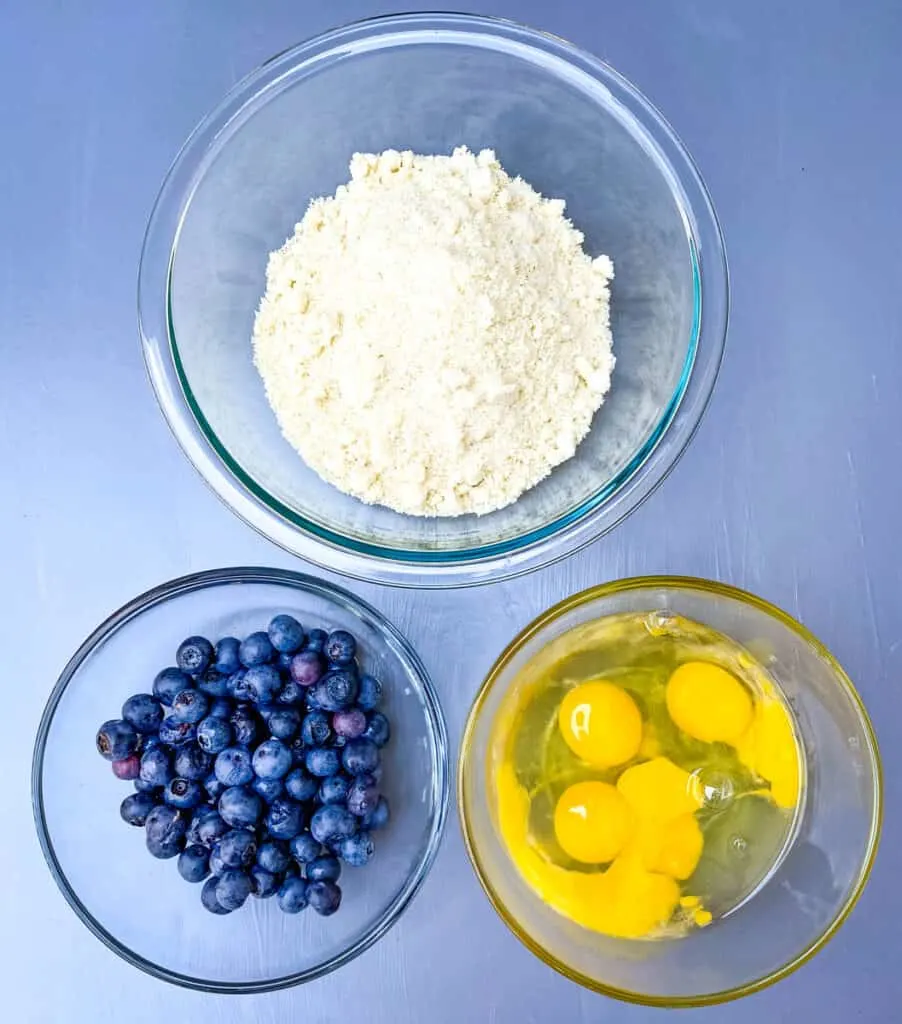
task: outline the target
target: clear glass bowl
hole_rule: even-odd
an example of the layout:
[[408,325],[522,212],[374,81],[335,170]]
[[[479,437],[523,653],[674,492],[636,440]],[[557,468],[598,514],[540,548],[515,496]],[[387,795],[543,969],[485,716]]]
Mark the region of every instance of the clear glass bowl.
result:
[[[236,568],[206,572],[174,580],[136,598],[98,627],[73,656],[54,687],[39,727],[33,763],[33,807],[41,846],[52,873],[68,903],[97,938],[130,963],[163,980],[211,992],[243,993],[275,990],[316,978],[355,958],[392,927],[420,887],[436,855],[446,816],[449,786],[446,730],[437,697],[420,659],[397,630],[374,609],[343,590],[310,577],[276,569]],[[244,635],[261,628],[278,612],[294,613],[307,627],[346,627],[359,639],[363,665],[386,682],[385,709],[393,724],[393,741],[385,748],[383,786],[392,806],[392,822],[378,837],[376,858],[364,869],[346,869],[341,880],[344,896],[340,912],[326,919],[308,911],[295,917],[283,914],[272,900],[251,900],[238,912],[223,918],[211,915],[200,903],[200,888],[182,880],[173,861],[154,860],[145,849],[143,830],[127,826],[119,816],[119,803],[133,787],[116,779],[94,748],[94,736],[100,723],[118,715],[122,702],[134,692],[148,691],[158,669],[173,662],[176,646],[187,634]]]
[[[514,639],[492,668],[475,701],[466,726],[459,765],[458,796],[465,842],[480,881],[501,918],[535,955],[570,978],[592,989],[631,1002],[670,1007],[712,1005],[749,994],[788,975],[822,948],[847,917],[866,883],[877,850],[882,814],[882,778],[876,741],[866,710],[848,677],[827,649],[801,625],[779,609],[750,594],[719,583],[679,577],[645,577],[606,584],[571,597],[543,614]],[[587,622],[613,613],[668,611],[696,620],[740,642],[762,661],[788,697],[798,720],[806,752],[807,794],[797,836],[773,875],[753,898],[722,920],[679,939],[651,941],[617,940],[580,928],[546,906],[524,882],[500,841],[494,819],[493,781],[487,770],[490,735],[499,705],[523,666],[553,639]]]
[[[470,584],[523,573],[571,553],[624,519],[662,480],[690,440],[710,395],[722,356],[728,311],[728,280],[721,234],[708,194],[688,154],[667,123],[638,91],[607,65],[557,38],[506,22],[466,15],[414,14],[375,19],[325,34],[275,57],[241,82],[191,135],[165,180],[147,229],[139,277],[139,325],[149,374],[164,413],[184,452],[217,494],[243,519],[288,551],[346,574],[393,584],[435,587]],[[504,166],[549,196],[562,197],[592,256],[604,251],[614,259],[612,323],[617,361],[611,392],[575,457],[507,509],[480,517],[418,519],[364,504],[323,482],[282,438],[252,360],[251,338],[254,313],[264,290],[267,255],[290,235],[312,197],[333,192],[347,177],[352,152],[406,147],[423,153],[446,153],[459,144],[495,148]]]

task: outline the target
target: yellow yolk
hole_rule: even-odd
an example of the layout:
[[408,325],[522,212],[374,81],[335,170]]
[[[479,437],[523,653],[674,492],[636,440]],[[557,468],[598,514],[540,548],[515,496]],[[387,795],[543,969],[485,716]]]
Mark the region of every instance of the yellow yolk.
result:
[[703,800],[697,780],[666,757],[658,757],[624,770],[615,785],[642,821],[664,823],[684,815],[691,814],[702,806]]
[[633,817],[627,802],[614,786],[599,781],[587,781],[571,785],[559,798],[554,815],[554,830],[558,843],[568,856],[583,863],[600,864],[612,861],[623,848],[630,837],[634,826]]
[[566,695],[559,709],[559,727],[566,743],[576,756],[595,767],[606,768],[625,763],[637,755],[642,739],[642,719],[638,708],[632,697],[621,688],[606,682],[589,682],[577,686]]
[[775,803],[782,808],[793,808],[798,801],[801,782],[800,762],[792,726],[787,710],[777,699],[772,698],[757,702],[754,718],[750,728],[737,745],[737,753],[742,763],[771,784],[770,793]]
[[712,663],[693,661],[681,665],[673,672],[666,686],[666,701],[668,712],[677,726],[692,737],[707,742],[723,742],[735,745],[750,726],[753,716],[753,703],[748,691],[732,674]]

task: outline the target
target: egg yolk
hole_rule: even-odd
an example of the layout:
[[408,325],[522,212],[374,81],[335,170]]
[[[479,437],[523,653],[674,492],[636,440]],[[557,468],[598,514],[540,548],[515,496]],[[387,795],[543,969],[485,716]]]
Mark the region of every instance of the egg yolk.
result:
[[617,780],[616,787],[626,799],[640,819],[649,822],[668,822],[675,818],[695,812],[703,805],[703,798],[698,780],[666,757],[658,757],[626,769]]
[[642,721],[639,709],[632,697],[621,688],[607,682],[589,682],[577,686],[566,695],[560,706],[558,721],[564,740],[575,755],[592,766],[606,768],[623,764],[635,757],[642,741]]
[[554,815],[554,830],[557,841],[566,854],[575,860],[589,864],[600,864],[612,861],[626,844],[633,830],[633,817],[625,798],[614,786],[599,781],[585,781],[570,786],[559,798]]
[[792,808],[798,803],[801,781],[801,768],[792,725],[787,711],[777,699],[769,699],[757,703],[754,719],[750,728],[737,745],[737,753],[742,763],[771,784],[770,795],[779,808]]
[[751,724],[753,715],[752,699],[744,686],[726,670],[712,663],[693,661],[679,666],[669,678],[666,688],[666,704],[670,716],[678,727],[694,738],[707,742],[723,742],[735,745]]

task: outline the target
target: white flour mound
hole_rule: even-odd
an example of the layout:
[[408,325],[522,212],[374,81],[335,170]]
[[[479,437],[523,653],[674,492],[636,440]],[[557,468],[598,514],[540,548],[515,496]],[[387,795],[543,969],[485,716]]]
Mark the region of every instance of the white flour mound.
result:
[[614,362],[609,324],[609,285],[614,269],[607,255],[592,260],[582,249],[583,236],[564,216],[564,201],[545,199],[521,179],[510,179],[490,149],[476,155],[461,147],[450,156],[419,156],[410,152],[353,155],[350,181],[332,197],[313,200],[290,240],[269,258],[266,290],[255,319],[254,358],[284,436],[321,477],[360,500],[413,515],[442,516],[489,512],[507,506],[575,453],[608,389]]

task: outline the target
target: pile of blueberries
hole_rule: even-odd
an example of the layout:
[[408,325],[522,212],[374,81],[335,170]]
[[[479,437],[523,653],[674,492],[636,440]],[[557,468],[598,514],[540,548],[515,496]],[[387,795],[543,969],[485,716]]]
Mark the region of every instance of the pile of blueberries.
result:
[[282,911],[294,914],[309,906],[324,916],[336,912],[341,902],[340,876],[342,865],[363,866],[374,856],[372,833],[388,824],[390,806],[378,790],[381,776],[380,750],[390,739],[390,721],[378,709],[383,687],[375,677],[359,671],[354,637],[347,631],[305,630],[292,615],[277,615],[266,631],[254,632],[241,641],[229,635],[214,645],[204,637],[192,636],[177,647],[176,666],[163,669],[154,679],[153,692],[134,695],[123,704],[122,718],[104,723],[96,735],[97,748],[119,779],[133,781],[135,791],[122,801],[120,812],[125,822],[145,829],[147,849],[158,859],[178,858],[178,870],[186,881],[203,884],[202,905],[214,914],[226,914],[241,907],[251,894],[264,899],[275,895]]

